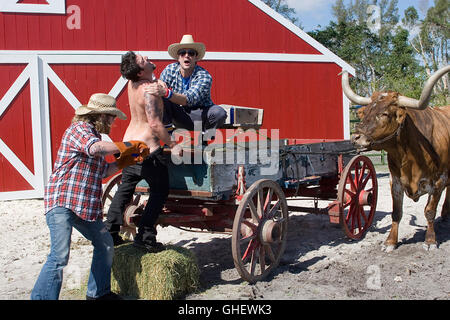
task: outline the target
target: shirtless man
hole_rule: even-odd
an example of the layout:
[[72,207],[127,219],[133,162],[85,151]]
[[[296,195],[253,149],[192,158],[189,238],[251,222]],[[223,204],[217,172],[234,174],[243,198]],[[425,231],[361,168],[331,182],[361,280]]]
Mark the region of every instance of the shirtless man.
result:
[[154,94],[162,97],[164,105],[165,115],[164,115],[167,122],[171,121],[178,128],[186,129],[191,131],[195,130],[195,123],[201,123],[202,136],[201,137],[203,145],[207,145],[209,140],[214,140],[216,129],[220,128],[225,122],[227,115],[226,111],[220,106],[215,104],[211,98],[211,90],[213,79],[210,73],[197,63],[203,59],[206,52],[206,48],[204,44],[199,42],[194,42],[192,35],[183,35],[181,42],[172,44],[168,48],[169,55],[177,61],[168,65],[162,72],[160,76],[160,81],[149,85],[154,90]]
[[161,97],[154,94],[147,84],[157,82],[153,72],[156,66],[148,60],[148,58],[130,51],[122,57],[121,68],[121,75],[128,80],[128,93],[131,116],[130,122],[124,136],[124,141],[135,140],[144,141],[150,149],[150,155],[140,164],[129,166],[122,171],[122,181],[113,199],[107,215],[106,225],[113,238],[115,246],[124,242],[119,235],[120,227],[123,221],[123,212],[132,199],[137,183],[143,179],[147,182],[150,188],[150,195],[142,217],[139,222],[138,231],[134,240],[134,245],[151,252],[156,252],[164,249],[161,243],[156,241],[156,231],[155,224],[167,198],[169,190],[169,182],[168,169],[162,156],[161,141],[169,147],[172,153],[181,155],[181,147],[171,140],[170,136],[162,122],[163,114],[163,103]]

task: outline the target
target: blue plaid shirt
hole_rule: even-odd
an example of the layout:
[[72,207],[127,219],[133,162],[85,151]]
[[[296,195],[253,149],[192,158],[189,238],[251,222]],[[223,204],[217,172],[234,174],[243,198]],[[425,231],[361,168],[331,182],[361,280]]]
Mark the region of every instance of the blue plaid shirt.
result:
[[213,101],[211,99],[211,94],[212,78],[208,71],[201,67],[196,65],[193,73],[190,78],[188,90],[183,89],[183,78],[180,71],[180,64],[177,62],[169,65],[163,70],[160,76],[160,80],[164,81],[170,89],[171,88],[175,93],[184,94],[187,98],[187,105],[190,107],[201,106],[208,107],[214,105]]

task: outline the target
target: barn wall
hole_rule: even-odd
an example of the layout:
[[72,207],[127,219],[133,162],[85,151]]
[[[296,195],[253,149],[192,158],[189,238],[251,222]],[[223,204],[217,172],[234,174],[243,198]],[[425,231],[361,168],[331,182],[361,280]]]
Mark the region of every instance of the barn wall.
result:
[[[129,116],[127,93],[124,89],[126,82],[120,77],[119,66],[121,54],[128,50],[135,50],[148,55],[156,63],[158,76],[166,65],[172,62],[167,54],[168,45],[179,40],[184,33],[193,33],[195,40],[206,43],[207,55],[199,64],[209,70],[213,77],[212,99],[215,103],[264,108],[264,128],[280,130],[280,138],[315,139],[343,139],[347,131],[342,90],[338,75],[343,65],[336,64],[333,56],[302,40],[294,33],[254,5],[255,1],[237,0],[218,1],[196,0],[185,6],[174,0],[95,0],[66,0],[66,8],[75,3],[81,10],[81,30],[69,30],[66,26],[68,15],[0,13],[0,71],[3,75],[0,80],[0,199],[35,197],[41,195],[54,161],[61,138],[73,115],[74,108],[87,101],[93,92],[109,93],[117,97],[119,107]],[[120,140],[129,122],[117,120],[109,139]]]
[[[334,98],[342,92],[339,81],[335,76],[340,70],[333,64],[296,63],[280,62],[266,62],[204,61],[199,64],[209,70],[213,77],[212,99],[217,104],[228,104],[264,108],[264,119],[263,128],[272,129],[280,129],[280,138],[321,139],[343,139],[343,129],[342,101]],[[119,65],[100,65],[96,64],[86,65],[63,64],[53,65],[49,65],[81,103],[85,103],[93,92],[91,88],[95,88],[96,92],[109,92],[119,77]],[[55,158],[61,137],[68,124],[73,116],[73,109],[60,91],[50,82],[49,84],[52,157]],[[129,122],[117,120],[110,139],[120,140]],[[117,98],[119,107],[129,116],[128,99],[127,93],[124,89]],[[154,60],[157,67],[157,76],[168,63],[173,62],[169,60]],[[335,88],[333,92],[324,95],[323,88]],[[296,85],[287,86],[282,83],[292,83]],[[298,77],[307,73],[310,77]],[[315,84],[321,82],[321,87]]]
[[265,52],[318,54],[319,52],[307,43],[300,41],[297,36],[288,30],[280,28],[279,23],[270,18],[261,10],[257,10],[253,4],[245,0],[230,0],[222,1],[200,0],[190,1],[187,6],[185,1],[175,0],[66,0],[66,7],[76,5],[80,8],[81,22],[79,30],[68,30],[66,15],[36,14],[25,14],[6,13],[0,14],[0,50],[126,50],[165,51],[169,44],[179,41],[184,33],[193,33],[195,40],[206,43],[208,51],[229,52]]

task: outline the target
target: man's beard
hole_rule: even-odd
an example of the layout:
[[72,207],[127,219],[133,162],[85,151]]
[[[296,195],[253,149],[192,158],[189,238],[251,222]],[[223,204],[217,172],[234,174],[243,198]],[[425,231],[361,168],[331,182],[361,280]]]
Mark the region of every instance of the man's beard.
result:
[[99,120],[95,122],[95,129],[96,129],[98,133],[103,134],[109,134],[111,130],[111,126],[109,123],[105,122],[104,122],[99,119]]

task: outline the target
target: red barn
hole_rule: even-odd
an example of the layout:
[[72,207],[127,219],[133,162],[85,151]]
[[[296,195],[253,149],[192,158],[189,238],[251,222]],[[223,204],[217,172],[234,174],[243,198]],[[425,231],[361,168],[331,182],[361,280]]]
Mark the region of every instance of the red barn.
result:
[[[197,0],[188,2],[176,0],[0,0],[0,200],[42,197],[56,154],[62,134],[73,116],[74,109],[87,101],[92,93],[103,92],[117,97],[119,107],[129,116],[125,79],[121,78],[119,70],[121,55],[130,49],[149,56],[156,63],[158,74],[165,66],[173,61],[167,53],[167,47],[172,43],[179,42],[183,34],[192,34],[196,41],[205,43],[207,50],[205,58],[199,64],[207,69],[213,76],[212,98],[215,103],[264,108],[264,128],[280,130],[280,138],[315,139],[347,139],[349,135],[349,103],[343,94],[338,73],[345,69],[354,75],[354,69],[290,22],[258,0]],[[119,141],[129,121],[117,120],[110,138]]]

